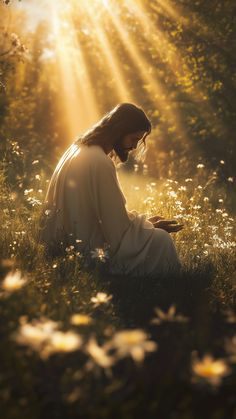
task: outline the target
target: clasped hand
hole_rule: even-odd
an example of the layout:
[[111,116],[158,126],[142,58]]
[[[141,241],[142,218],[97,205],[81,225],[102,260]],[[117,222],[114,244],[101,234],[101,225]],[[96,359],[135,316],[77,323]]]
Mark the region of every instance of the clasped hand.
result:
[[177,232],[183,229],[184,225],[183,224],[179,224],[176,220],[170,219],[164,219],[164,217],[158,216],[153,216],[155,217],[148,218],[148,221],[152,222],[155,228],[160,228],[168,232],[168,233]]

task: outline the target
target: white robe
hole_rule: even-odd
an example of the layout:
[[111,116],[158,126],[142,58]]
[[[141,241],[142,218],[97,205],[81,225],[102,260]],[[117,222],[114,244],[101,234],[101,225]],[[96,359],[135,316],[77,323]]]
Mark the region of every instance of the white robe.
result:
[[60,242],[65,248],[65,243],[74,245],[76,250],[88,256],[88,261],[92,260],[95,249],[104,249],[106,264],[109,273],[153,277],[161,273],[165,273],[169,270],[174,271],[179,269],[180,264],[172,238],[166,231],[154,227],[152,223],[146,219],[146,214],[138,214],[136,210],[130,211],[126,209],[126,201],[118,179],[115,166],[111,158],[97,145],[87,146],[73,143],[66,151],[60,160],[51,178],[45,200],[42,217],[40,239],[53,254]]

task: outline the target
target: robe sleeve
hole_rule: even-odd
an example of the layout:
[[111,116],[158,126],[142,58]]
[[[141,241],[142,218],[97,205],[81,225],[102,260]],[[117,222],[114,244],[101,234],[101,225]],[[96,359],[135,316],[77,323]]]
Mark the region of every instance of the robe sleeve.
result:
[[150,241],[155,229],[152,223],[147,220],[145,214],[138,214],[136,210],[127,211],[126,206],[126,200],[121,189],[117,176],[116,169],[112,161],[99,159],[91,166],[91,189],[92,195],[91,197],[96,216],[100,225],[103,236],[110,249],[110,255],[117,260],[129,260],[136,257],[145,247]]

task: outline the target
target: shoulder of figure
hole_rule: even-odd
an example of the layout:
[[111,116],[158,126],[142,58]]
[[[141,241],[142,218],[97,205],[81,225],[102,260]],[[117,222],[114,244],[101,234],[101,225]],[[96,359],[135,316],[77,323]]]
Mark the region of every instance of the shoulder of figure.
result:
[[83,145],[82,148],[84,153],[88,156],[92,163],[96,165],[100,165],[100,164],[109,166],[115,169],[115,166],[112,160],[104,151],[101,146],[97,145],[93,145],[87,146]]

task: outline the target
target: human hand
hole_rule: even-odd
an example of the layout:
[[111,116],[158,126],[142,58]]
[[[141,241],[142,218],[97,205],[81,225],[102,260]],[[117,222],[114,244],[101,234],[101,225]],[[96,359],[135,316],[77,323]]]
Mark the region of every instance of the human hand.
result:
[[147,219],[149,221],[153,223],[153,224],[160,220],[163,220],[164,218],[164,217],[156,215],[156,216],[151,217]]
[[154,223],[154,227],[163,229],[169,233],[176,232],[177,232],[183,229],[184,225],[182,224],[177,224],[179,223],[175,220],[166,220],[162,218],[162,219]]

